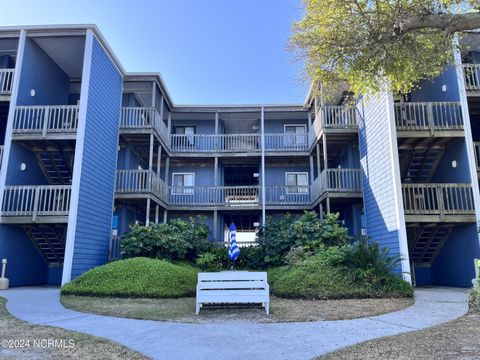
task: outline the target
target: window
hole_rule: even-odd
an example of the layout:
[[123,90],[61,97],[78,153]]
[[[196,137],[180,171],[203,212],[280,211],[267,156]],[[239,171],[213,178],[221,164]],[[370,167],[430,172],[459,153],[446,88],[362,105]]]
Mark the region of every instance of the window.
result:
[[306,145],[307,141],[306,136],[306,126],[304,125],[285,125],[285,135],[286,133],[285,143],[287,146],[302,145]]
[[172,176],[172,194],[177,195],[194,195],[194,173],[174,173]]
[[304,172],[306,173],[286,173],[287,194],[291,194],[308,193],[308,173]]
[[175,129],[175,134],[178,135],[186,135],[185,139],[185,145],[192,146],[194,145],[195,141],[194,137],[195,131],[195,127],[193,126],[176,126]]

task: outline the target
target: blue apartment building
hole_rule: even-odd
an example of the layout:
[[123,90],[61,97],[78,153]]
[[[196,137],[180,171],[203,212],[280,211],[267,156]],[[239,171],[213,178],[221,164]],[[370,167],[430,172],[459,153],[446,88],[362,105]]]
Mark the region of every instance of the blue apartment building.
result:
[[[118,238],[137,222],[144,225],[203,214],[211,231],[211,241],[224,241],[226,225],[233,221],[241,235],[252,236],[267,217],[313,210],[321,216],[336,211],[352,236],[366,235],[403,258],[398,271],[406,280],[418,285],[445,285],[467,287],[474,276],[473,259],[480,257],[480,246],[477,228],[480,214],[480,195],[478,181],[480,153],[480,50],[455,55],[456,64],[448,67],[437,79],[420,84],[418,89],[403,97],[388,93],[361,99],[352,107],[348,101],[351,93],[339,91],[326,99],[311,95],[304,104],[183,106],[174,103],[158,73],[126,73],[97,28],[93,25],[0,27],[0,257],[9,259],[8,276],[13,286],[66,283],[90,269],[108,262],[118,246]],[[476,50],[480,34],[472,33],[461,39]]]

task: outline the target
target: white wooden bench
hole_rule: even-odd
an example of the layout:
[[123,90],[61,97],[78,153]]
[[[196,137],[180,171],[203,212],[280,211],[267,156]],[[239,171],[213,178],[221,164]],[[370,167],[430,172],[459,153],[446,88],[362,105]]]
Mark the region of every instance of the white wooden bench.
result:
[[269,286],[267,282],[267,272],[232,271],[219,272],[199,273],[196,294],[196,314],[198,315],[203,304],[244,304],[253,303],[257,304],[261,303],[268,316],[269,312]]

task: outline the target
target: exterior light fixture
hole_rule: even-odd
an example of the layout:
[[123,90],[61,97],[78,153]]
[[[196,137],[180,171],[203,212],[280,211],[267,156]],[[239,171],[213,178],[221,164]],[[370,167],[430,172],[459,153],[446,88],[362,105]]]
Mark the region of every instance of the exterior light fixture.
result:
[[35,89],[31,89],[30,92],[31,97],[33,97],[37,94],[36,93]]
[[457,161],[456,160],[452,160],[451,164],[452,168],[457,168]]
[[445,85],[442,85],[442,92],[446,92],[447,90],[447,85],[443,84]]
[[25,171],[27,167],[26,163],[23,163],[23,161],[20,165],[20,169],[21,171]]

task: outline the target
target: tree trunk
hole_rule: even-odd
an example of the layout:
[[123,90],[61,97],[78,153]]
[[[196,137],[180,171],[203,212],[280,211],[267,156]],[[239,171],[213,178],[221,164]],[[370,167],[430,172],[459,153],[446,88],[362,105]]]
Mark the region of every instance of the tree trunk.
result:
[[480,15],[479,11],[474,13],[456,14],[436,14],[420,16],[412,16],[406,18],[395,27],[395,33],[399,34],[423,29],[436,29],[442,31],[447,35],[450,35],[456,32],[479,29],[480,27]]

